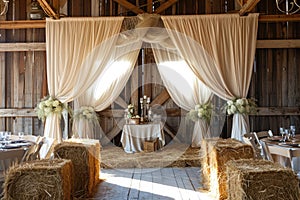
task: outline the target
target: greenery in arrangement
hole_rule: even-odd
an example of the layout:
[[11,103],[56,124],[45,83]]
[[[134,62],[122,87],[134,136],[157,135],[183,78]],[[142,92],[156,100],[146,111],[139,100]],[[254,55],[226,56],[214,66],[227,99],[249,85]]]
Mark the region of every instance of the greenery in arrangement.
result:
[[130,104],[129,104],[127,108],[127,116],[128,118],[132,118],[136,115],[134,115],[135,111],[134,105]]
[[235,113],[244,114],[255,114],[257,111],[257,107],[256,100],[252,98],[249,99],[245,98],[235,98],[237,99],[227,101],[227,105],[226,103],[225,108],[226,110],[228,115],[237,114]]
[[50,96],[51,97],[44,97],[41,101],[37,106],[35,109],[35,110],[37,114],[39,119],[43,121],[50,115],[54,113],[59,114],[60,114],[59,116],[61,117],[61,114],[64,109],[67,109],[68,111],[68,107],[66,106],[58,100],[57,99]]
[[190,110],[188,114],[187,113],[187,117],[193,121],[197,121],[197,120],[201,119],[205,120],[209,122],[210,121],[213,109],[213,106],[211,102],[208,102],[204,104],[199,104],[195,105],[195,109]]
[[75,111],[74,115],[74,119],[85,119],[90,121],[97,120],[98,120],[98,116],[93,107],[89,106],[83,106],[81,107],[77,110]]

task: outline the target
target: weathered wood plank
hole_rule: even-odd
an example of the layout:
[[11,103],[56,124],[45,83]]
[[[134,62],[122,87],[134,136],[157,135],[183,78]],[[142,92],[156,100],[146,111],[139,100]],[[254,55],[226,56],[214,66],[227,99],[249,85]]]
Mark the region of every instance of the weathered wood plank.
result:
[[281,116],[296,115],[300,116],[300,108],[298,107],[259,107],[258,109],[258,113],[256,114],[252,114],[254,117],[255,115],[262,116]]
[[281,15],[259,15],[258,21],[261,22],[285,22],[300,21],[300,14],[289,15],[285,15],[283,14]]
[[35,111],[33,110],[35,109],[0,109],[0,117],[37,117],[37,115]]
[[264,48],[300,48],[300,39],[288,39],[284,40],[257,40],[256,47],[257,48],[259,49]]
[[46,43],[0,43],[0,52],[10,52],[27,51],[46,51]]

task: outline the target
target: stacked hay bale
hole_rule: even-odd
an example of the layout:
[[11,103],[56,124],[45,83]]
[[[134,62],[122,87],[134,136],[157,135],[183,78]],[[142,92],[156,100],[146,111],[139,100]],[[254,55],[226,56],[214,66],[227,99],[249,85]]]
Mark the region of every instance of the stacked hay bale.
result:
[[264,160],[234,160],[227,162],[228,193],[228,200],[242,200],[246,199],[257,200],[277,199],[286,200],[300,200],[300,195],[299,184],[296,176],[293,171],[289,168],[285,168],[277,164]]
[[10,168],[6,175],[4,185],[4,199],[9,200],[13,200],[17,199],[28,200],[42,199],[47,200],[66,200],[73,199],[73,168],[71,160],[59,159],[55,159],[53,160],[44,160],[32,161],[25,163],[21,165],[17,165]]
[[202,163],[201,161],[202,167],[202,178],[205,189],[210,188],[208,189],[220,199],[220,200],[227,199],[227,189],[226,162],[230,160],[247,159],[254,159],[254,154],[253,149],[251,146],[234,139],[211,138],[203,141],[203,145],[201,149]]
[[54,156],[57,158],[69,159],[72,160],[74,168],[74,196],[76,197],[83,198],[91,196],[93,193],[94,187],[98,184],[99,180],[100,170],[100,145],[98,140],[78,139],[71,139],[59,144],[55,146],[54,151]]

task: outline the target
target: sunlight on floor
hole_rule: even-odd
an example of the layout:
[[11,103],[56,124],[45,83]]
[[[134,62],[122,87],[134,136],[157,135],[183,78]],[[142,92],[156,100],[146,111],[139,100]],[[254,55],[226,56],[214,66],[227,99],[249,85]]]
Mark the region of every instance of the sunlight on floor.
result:
[[204,191],[197,191],[180,188],[176,186],[171,186],[166,184],[136,179],[129,177],[130,178],[124,177],[122,177],[115,174],[105,173],[101,173],[101,179],[108,183],[115,185],[117,185],[121,187],[134,189],[139,191],[146,192],[161,196],[166,197],[166,199],[192,199],[209,200],[213,200],[215,199],[211,193]]

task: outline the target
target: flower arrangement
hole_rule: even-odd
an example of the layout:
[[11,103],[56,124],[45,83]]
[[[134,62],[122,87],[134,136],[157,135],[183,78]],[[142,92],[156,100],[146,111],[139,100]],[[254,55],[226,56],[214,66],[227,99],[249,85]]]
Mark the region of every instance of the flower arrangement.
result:
[[187,113],[188,118],[192,120],[192,121],[196,121],[200,119],[206,120],[208,122],[210,121],[212,113],[213,107],[212,103],[210,102],[208,102],[204,104],[199,104],[195,105],[195,109],[190,110],[188,114]]
[[127,111],[126,109],[127,113],[127,118],[132,118],[136,115],[134,115],[135,111],[135,108],[133,104],[129,104],[127,107]]
[[60,114],[60,117],[62,112],[62,111],[67,108],[65,105],[55,98],[51,97],[44,97],[41,101],[37,106],[35,109],[35,110],[37,114],[39,119],[43,121],[50,115],[54,113]]
[[225,107],[226,110],[228,115],[237,114],[235,113],[245,114],[249,114],[256,113],[257,111],[257,107],[256,100],[252,98],[248,99],[244,98],[235,98],[237,99],[227,101],[227,103]]
[[92,121],[94,120],[98,120],[98,116],[93,107],[89,106],[83,106],[81,107],[77,110],[75,111],[74,115],[74,119],[84,119]]

